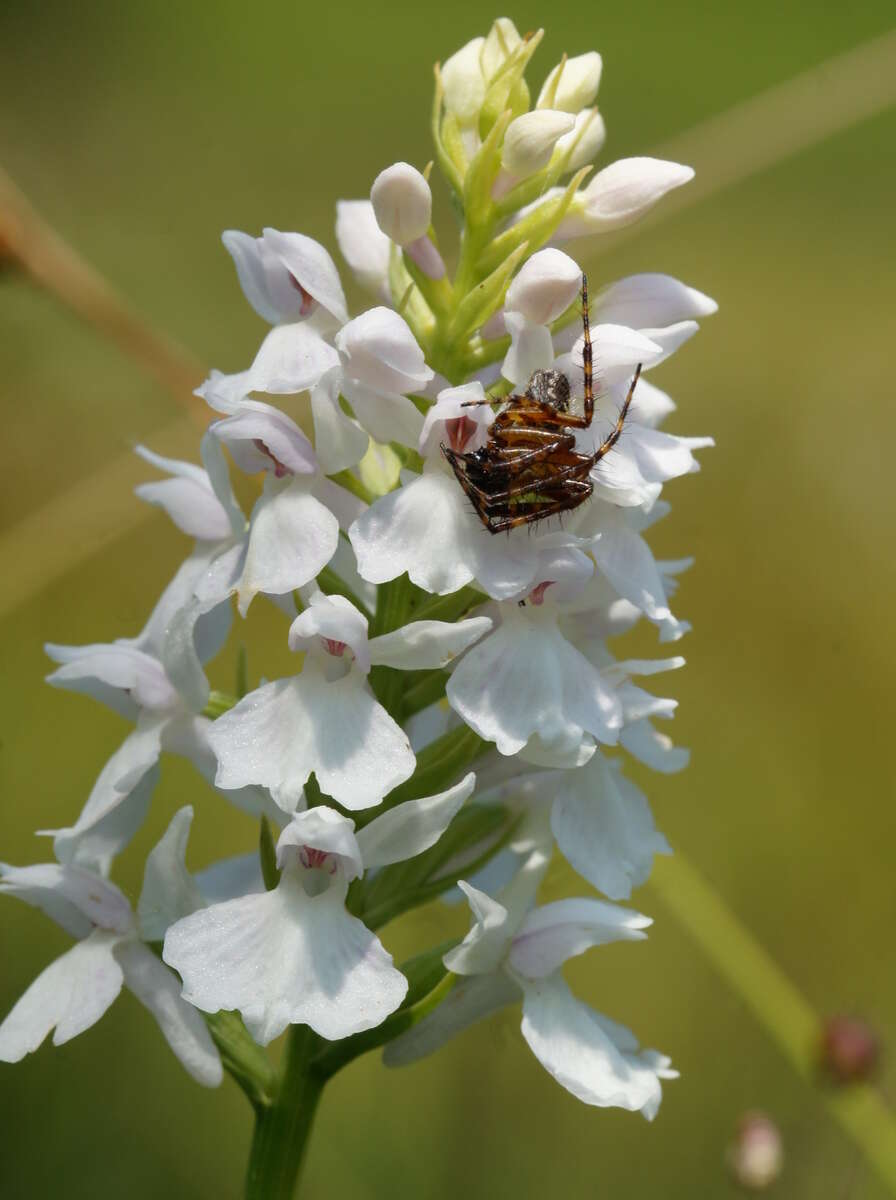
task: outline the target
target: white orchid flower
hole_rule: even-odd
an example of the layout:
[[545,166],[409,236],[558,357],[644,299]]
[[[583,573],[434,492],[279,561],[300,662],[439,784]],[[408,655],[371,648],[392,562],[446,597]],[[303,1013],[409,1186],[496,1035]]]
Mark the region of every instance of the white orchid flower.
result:
[[203,1011],[238,1009],[254,1039],[265,1046],[290,1024],[307,1024],[325,1039],[339,1039],[378,1025],[402,1003],[408,985],[377,937],[344,908],[349,883],[367,870],[416,856],[435,843],[472,792],[476,777],[472,774],[444,793],[399,805],[355,833],[353,821],[324,806],[297,813],[277,842],[277,864],[282,874],[275,889],[203,908],[168,927],[162,957],[183,976],[185,999]]
[[[52,1030],[54,1046],[63,1044],[95,1024],[114,1001],[123,985],[129,988],[152,1014],[174,1053],[194,1079],[205,1086],[217,1086],[223,1077],[220,1058],[201,1016],[180,995],[180,982],[141,939],[139,924],[126,897],[113,883],[82,866],[52,863],[18,868],[0,864],[0,891],[41,909],[79,941],[38,976],[0,1026],[0,1061],[15,1062],[38,1047]],[[152,903],[152,887],[145,886],[140,905]]]
[[651,1050],[641,1051],[630,1031],[592,1010],[574,997],[561,975],[562,964],[592,947],[617,941],[644,939],[650,918],[596,899],[567,899],[533,909],[534,896],[550,857],[536,848],[498,900],[462,881],[460,885],[473,912],[473,926],[462,943],[443,957],[447,969],[463,977],[434,1012],[388,1045],[383,1056],[387,1065],[403,1065],[431,1053],[460,1031],[510,1003],[523,1001],[522,1033],[536,1057],[561,1085],[588,1105],[622,1107],[653,1119],[661,1099],[661,1079],[675,1077],[668,1059]]
[[226,789],[261,783],[284,809],[293,810],[301,800],[306,780],[313,771],[322,790],[351,811],[379,804],[385,795],[413,773],[416,760],[406,735],[374,697],[366,681],[372,665],[380,664],[404,671],[444,666],[492,628],[489,618],[477,617],[454,624],[432,621],[412,622],[400,630],[368,639],[366,618],[346,598],[317,593],[290,627],[289,647],[306,652],[301,674],[261,686],[216,721],[209,738],[218,758],[217,786]]

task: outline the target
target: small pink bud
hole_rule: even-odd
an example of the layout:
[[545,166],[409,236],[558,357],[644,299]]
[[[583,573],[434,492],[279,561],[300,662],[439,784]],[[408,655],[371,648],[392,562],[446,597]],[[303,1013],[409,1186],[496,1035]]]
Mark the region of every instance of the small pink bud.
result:
[[829,1018],[823,1025],[820,1047],[821,1064],[830,1077],[841,1085],[866,1079],[873,1074],[880,1061],[881,1047],[878,1036],[868,1023],[858,1018],[840,1014]]
[[779,1128],[771,1118],[759,1111],[751,1111],[743,1114],[738,1123],[734,1139],[728,1148],[727,1161],[733,1177],[744,1188],[756,1191],[764,1190],[777,1180],[783,1168],[783,1144]]

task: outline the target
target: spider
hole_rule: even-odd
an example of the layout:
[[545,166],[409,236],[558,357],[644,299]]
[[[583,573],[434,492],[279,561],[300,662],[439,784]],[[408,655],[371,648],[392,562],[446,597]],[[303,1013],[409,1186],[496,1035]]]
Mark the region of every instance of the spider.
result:
[[[486,529],[493,535],[576,508],[591,496],[594,487],[589,477],[593,467],[613,448],[620,436],[642,368],[639,363],[614,427],[600,446],[590,455],[576,451],[574,430],[591,426],[593,415],[592,346],[589,327],[587,278],[582,274],[584,396],[584,415],[570,414],[571,385],[566,375],[555,369],[534,371],[523,394],[511,394],[489,429],[489,439],[485,446],[471,452],[458,452],[443,444],[441,449]],[[492,402],[485,400],[468,402],[473,405]]]

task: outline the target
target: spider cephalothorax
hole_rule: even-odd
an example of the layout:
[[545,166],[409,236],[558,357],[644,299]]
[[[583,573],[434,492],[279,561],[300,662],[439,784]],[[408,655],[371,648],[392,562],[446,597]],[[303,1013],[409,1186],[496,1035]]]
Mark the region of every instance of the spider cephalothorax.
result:
[[587,280],[582,274],[584,395],[582,416],[569,412],[571,389],[567,376],[555,369],[535,371],[531,377],[524,394],[510,394],[489,429],[487,445],[469,453],[460,452],[443,445],[442,450],[484,526],[494,534],[576,508],[591,496],[593,488],[589,472],[618,442],[642,367],[638,365],[615,425],[603,443],[591,455],[577,452],[574,430],[591,426],[593,415],[592,347],[589,328]]
[[526,388],[525,396],[539,404],[547,404],[559,412],[568,412],[571,393],[571,385],[566,375],[555,369],[539,370],[533,373]]

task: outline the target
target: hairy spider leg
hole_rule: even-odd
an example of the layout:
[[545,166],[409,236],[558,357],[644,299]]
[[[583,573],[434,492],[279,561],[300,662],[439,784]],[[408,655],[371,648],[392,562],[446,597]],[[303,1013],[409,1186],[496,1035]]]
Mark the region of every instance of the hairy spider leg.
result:
[[611,450],[618,440],[622,432],[623,427],[642,368],[642,364],[638,364],[629,389],[615,425],[613,429],[601,445],[594,453],[592,458],[595,465]]
[[583,343],[584,401],[585,427],[590,426],[593,416],[593,352],[590,331],[588,291],[586,273],[582,273],[582,294]]
[[[570,434],[558,436],[554,431],[524,428],[513,432],[520,435],[520,446],[505,442],[500,446],[506,456],[502,461],[484,462],[477,459],[475,453],[457,452],[442,444],[442,450],[457,475],[459,462],[464,464],[464,469],[486,478],[492,477],[499,479],[514,477],[537,463],[545,460],[558,451],[572,450],[575,444],[574,436]],[[532,441],[536,441],[536,447],[528,448]],[[538,440],[542,442],[541,446],[537,445]]]

